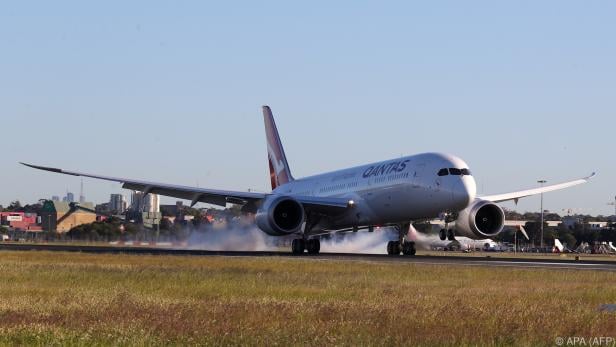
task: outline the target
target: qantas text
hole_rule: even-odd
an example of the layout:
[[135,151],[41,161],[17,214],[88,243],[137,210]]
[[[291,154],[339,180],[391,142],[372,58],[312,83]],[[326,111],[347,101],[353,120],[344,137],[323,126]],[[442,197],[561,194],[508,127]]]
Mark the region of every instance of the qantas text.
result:
[[393,162],[377,166],[372,166],[366,169],[366,170],[363,174],[363,178],[367,178],[371,176],[377,176],[389,174],[393,172],[400,172],[404,170],[407,166],[406,164],[411,160],[401,161]]

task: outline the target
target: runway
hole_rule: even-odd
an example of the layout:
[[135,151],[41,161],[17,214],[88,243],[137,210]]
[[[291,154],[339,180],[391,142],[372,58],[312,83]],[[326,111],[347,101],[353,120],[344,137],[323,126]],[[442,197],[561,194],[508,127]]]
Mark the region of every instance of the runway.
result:
[[1,243],[0,250],[15,251],[48,251],[71,252],[94,253],[160,255],[191,256],[259,257],[275,257],[321,261],[354,261],[385,262],[444,265],[526,268],[591,270],[606,271],[616,271],[616,261],[593,260],[513,258],[495,257],[464,256],[458,255],[452,256],[430,255],[404,256],[393,256],[381,254],[326,253],[322,253],[318,255],[292,255],[287,252],[261,251],[215,251],[192,249],[141,247],[99,246],[37,244]]

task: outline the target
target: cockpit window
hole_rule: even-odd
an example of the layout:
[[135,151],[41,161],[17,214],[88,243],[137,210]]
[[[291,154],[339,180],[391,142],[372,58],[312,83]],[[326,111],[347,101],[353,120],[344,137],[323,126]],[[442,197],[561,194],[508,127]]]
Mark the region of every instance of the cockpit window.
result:
[[443,168],[438,171],[438,176],[456,175],[457,176],[471,176],[471,171],[467,168],[461,168],[463,169],[456,168],[452,168],[446,169],[448,168]]

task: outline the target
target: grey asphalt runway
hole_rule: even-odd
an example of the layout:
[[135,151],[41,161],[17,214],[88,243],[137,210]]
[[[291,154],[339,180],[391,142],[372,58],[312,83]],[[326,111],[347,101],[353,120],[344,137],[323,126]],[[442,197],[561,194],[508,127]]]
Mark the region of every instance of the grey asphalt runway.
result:
[[334,260],[353,261],[386,262],[442,265],[463,266],[477,266],[523,268],[562,269],[611,271],[616,271],[616,261],[593,260],[553,259],[545,259],[490,257],[486,257],[446,256],[423,255],[411,256],[393,256],[378,254],[326,253],[322,253],[318,255],[292,255],[286,252],[258,251],[214,251],[191,249],[180,249],[145,247],[95,246],[40,244],[0,243],[0,250],[23,251],[50,251],[96,253],[162,255],[201,256],[254,257],[280,257],[298,259],[309,259],[317,261],[330,261]]

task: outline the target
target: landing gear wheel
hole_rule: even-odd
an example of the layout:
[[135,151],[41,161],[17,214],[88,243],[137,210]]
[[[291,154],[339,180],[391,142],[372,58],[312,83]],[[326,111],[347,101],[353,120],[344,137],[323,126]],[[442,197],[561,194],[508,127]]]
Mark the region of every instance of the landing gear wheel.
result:
[[408,241],[403,243],[402,252],[405,255],[409,255],[414,256],[416,253],[415,242]]
[[441,229],[439,233],[439,239],[443,241],[447,239],[447,233],[445,229]]
[[305,241],[302,239],[294,239],[292,242],[292,254],[300,254],[304,253],[305,247]]
[[389,241],[387,245],[387,253],[390,255],[399,255],[400,253],[400,243],[397,241]]
[[447,233],[447,237],[449,241],[455,241],[455,236],[454,231],[453,229],[449,229]]
[[320,240],[318,239],[310,239],[306,241],[306,248],[309,254],[318,254],[320,251]]

